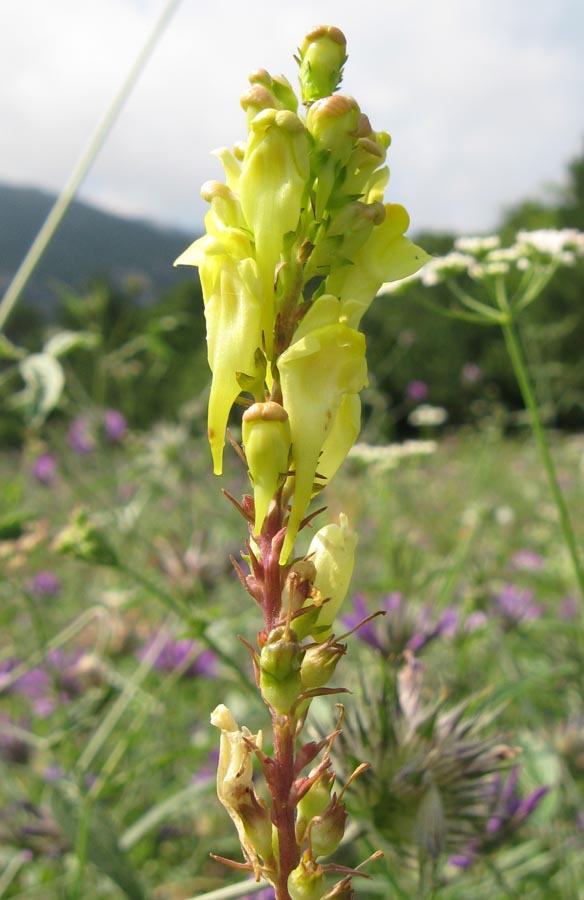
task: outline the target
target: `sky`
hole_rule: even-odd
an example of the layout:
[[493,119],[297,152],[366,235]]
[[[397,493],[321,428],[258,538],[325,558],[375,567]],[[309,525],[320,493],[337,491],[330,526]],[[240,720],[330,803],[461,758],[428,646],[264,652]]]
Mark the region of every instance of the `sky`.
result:
[[[566,165],[584,150],[584,2],[578,0],[273,0],[182,0],[79,192],[82,198],[112,212],[199,231],[206,206],[198,192],[203,181],[222,177],[222,168],[209,151],[245,138],[245,116],[238,103],[250,71],[262,66],[297,83],[293,55],[307,30],[322,22],[339,26],[347,37],[349,58],[341,91],[353,95],[376,129],[389,131],[393,138],[388,157],[391,173],[386,199],[404,204],[411,215],[411,232],[424,230],[484,233],[496,226],[502,210],[565,179]],[[167,0],[0,0],[0,181],[59,191],[165,5]]]

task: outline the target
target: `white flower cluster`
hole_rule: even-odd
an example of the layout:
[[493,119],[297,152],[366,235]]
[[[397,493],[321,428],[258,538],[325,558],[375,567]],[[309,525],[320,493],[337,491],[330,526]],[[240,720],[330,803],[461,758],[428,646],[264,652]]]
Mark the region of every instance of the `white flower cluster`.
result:
[[420,404],[408,415],[408,423],[415,427],[438,427],[444,424],[448,418],[448,411],[442,407],[425,404]]
[[357,460],[378,470],[395,468],[402,460],[414,457],[431,455],[437,450],[437,441],[427,440],[408,440],[401,443],[395,443],[387,445],[371,445],[363,442],[355,444],[349,454],[349,458]]
[[506,275],[515,270],[523,272],[534,266],[574,265],[577,258],[584,256],[584,233],[574,229],[541,229],[532,231],[522,230],[517,232],[515,244],[502,248],[499,235],[464,237],[456,239],[453,251],[441,257],[432,259],[416,273],[400,281],[382,285],[379,293],[384,295],[403,291],[411,281],[420,281],[426,287],[432,287],[464,272],[475,280],[483,280]]
[[584,234],[576,229],[540,229],[532,231],[518,231],[517,236],[517,243],[524,250],[524,255],[535,254],[550,258],[554,262],[566,265],[573,265],[577,256],[584,256]]

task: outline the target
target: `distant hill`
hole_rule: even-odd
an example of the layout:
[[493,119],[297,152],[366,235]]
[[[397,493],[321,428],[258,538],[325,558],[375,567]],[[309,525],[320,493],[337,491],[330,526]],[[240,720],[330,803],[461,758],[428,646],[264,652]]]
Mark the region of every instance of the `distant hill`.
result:
[[[74,200],[22,298],[35,305],[51,306],[56,297],[56,288],[60,284],[82,291],[93,276],[106,275],[118,284],[134,278],[144,285],[143,299],[147,302],[173,286],[195,276],[192,269],[174,269],[172,262],[196,236],[179,230],[167,229],[145,221],[123,218],[102,211],[84,202]],[[37,189],[0,184],[0,295],[2,294],[49,212],[56,197]]]

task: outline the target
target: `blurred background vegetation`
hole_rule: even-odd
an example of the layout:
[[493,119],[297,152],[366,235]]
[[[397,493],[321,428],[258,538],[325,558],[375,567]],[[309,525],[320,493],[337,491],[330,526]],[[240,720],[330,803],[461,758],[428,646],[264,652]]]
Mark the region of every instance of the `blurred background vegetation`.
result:
[[[204,391],[208,382],[203,307],[196,269],[173,270],[172,261],[196,235],[162,230],[146,223],[115,218],[76,201],[7,325],[7,339],[15,345],[37,353],[50,336],[64,330],[91,335],[91,339],[77,342],[66,354],[67,390],[52,417],[56,421],[88,405],[119,408],[134,428],[143,429],[160,419],[174,420],[182,407]],[[408,414],[419,400],[444,407],[453,426],[497,416],[506,431],[521,422],[521,401],[499,331],[438,316],[423,305],[424,288],[415,282],[403,293],[374,304],[363,322],[369,345],[370,387],[364,397],[364,420],[383,439],[408,436]],[[562,267],[532,310],[523,335],[535,379],[539,403],[548,425],[572,431],[584,427],[584,320],[581,309],[584,269],[581,261],[575,267]],[[517,229],[581,227],[584,222],[584,154],[570,164],[563,186],[550,188],[503,213],[498,229],[503,245],[512,242]],[[37,191],[0,186],[0,287],[5,286],[51,205],[51,198]],[[20,407],[7,399],[23,386],[20,375],[6,346],[0,349],[0,441],[18,446],[26,428]],[[426,233],[413,236],[428,252],[438,256],[451,251],[457,235]],[[433,301],[447,305],[448,286],[434,287]]]

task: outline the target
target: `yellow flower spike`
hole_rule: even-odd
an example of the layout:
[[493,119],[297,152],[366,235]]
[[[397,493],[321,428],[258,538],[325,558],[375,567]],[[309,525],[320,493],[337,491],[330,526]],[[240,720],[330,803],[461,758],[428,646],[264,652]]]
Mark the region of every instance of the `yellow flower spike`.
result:
[[315,623],[315,631],[310,633],[315,641],[320,643],[330,636],[334,620],[342,604],[348,590],[353,571],[355,550],[358,537],[349,527],[347,516],[341,513],[339,517],[339,524],[329,524],[320,529],[313,538],[306,556],[316,566],[316,576],[314,585],[329,602],[323,604]]
[[342,79],[342,70],[347,58],[346,47],[346,39],[342,31],[338,27],[322,25],[311,30],[306,36],[299,50],[299,56],[300,70],[299,75],[302,99],[304,103],[308,104],[331,94],[336,90]]
[[251,480],[254,491],[255,518],[254,533],[259,536],[271,502],[284,481],[288,470],[291,440],[289,418],[285,409],[279,404],[272,401],[255,403],[244,412],[242,419],[242,437]]
[[284,565],[290,556],[300,524],[306,513],[312,493],[320,452],[337,414],[343,395],[358,393],[367,382],[367,368],[365,358],[365,339],[363,335],[340,321],[308,332],[288,348],[277,360],[284,406],[289,414],[291,431],[294,473],[294,496],[280,561]]
[[257,348],[261,346],[262,313],[260,300],[261,286],[255,260],[247,259],[236,262],[225,256],[213,257],[216,264],[216,287],[204,308],[207,327],[208,360],[213,375],[208,412],[208,436],[212,452],[215,474],[221,474],[225,432],[231,407],[241,391],[239,376],[255,377],[258,364]]
[[309,173],[308,136],[300,119],[292,111],[267,109],[255,116],[251,123],[249,138],[242,166],[238,189],[242,210],[255,242],[255,253],[264,289],[264,310],[263,325],[267,356],[271,359],[274,321],[274,287],[276,266],[279,262],[285,235],[297,228],[306,192]]
[[405,209],[397,204],[385,204],[386,215],[384,221],[373,229],[365,244],[356,252],[352,259],[352,265],[338,265],[332,268],[326,282],[326,290],[346,302],[347,309],[351,308],[350,325],[357,327],[362,316],[370,306],[382,283],[399,280],[418,271],[430,258],[427,253],[404,236],[409,224],[409,217]]
[[210,723],[221,730],[220,749],[217,776],[217,796],[235,825],[243,852],[253,868],[255,878],[259,880],[262,868],[259,855],[266,861],[270,859],[272,852],[271,844],[272,834],[270,815],[264,803],[256,796],[253,783],[252,751],[244,739],[247,738],[261,748],[262,734],[253,735],[245,726],[240,731],[236,722],[228,708],[222,703],[213,710]]

